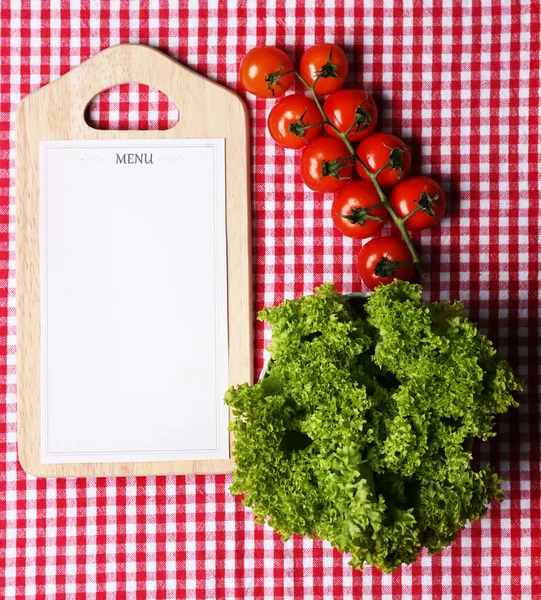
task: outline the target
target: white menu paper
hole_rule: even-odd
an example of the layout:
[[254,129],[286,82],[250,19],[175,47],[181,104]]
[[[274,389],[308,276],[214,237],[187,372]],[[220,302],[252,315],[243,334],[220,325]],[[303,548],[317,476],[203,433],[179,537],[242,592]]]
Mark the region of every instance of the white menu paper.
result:
[[189,140],[69,141],[45,141],[40,143],[41,375],[42,463],[93,462],[123,462],[229,458],[228,411],[222,400],[228,385],[228,357],[224,139]]

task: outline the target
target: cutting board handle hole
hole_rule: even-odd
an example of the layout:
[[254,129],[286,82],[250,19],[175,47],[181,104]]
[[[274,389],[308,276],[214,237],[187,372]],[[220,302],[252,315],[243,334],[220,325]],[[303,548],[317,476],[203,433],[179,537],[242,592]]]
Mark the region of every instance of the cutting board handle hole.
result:
[[174,128],[179,121],[179,110],[177,105],[168,95],[156,88],[144,84],[134,83],[126,83],[108,88],[93,98],[86,107],[84,117],[87,125],[94,129],[105,130],[168,130]]

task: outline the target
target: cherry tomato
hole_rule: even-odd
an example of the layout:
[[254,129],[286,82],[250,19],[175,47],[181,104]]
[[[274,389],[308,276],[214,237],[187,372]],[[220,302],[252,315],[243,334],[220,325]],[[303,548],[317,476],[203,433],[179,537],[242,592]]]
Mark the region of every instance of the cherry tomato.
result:
[[415,211],[405,222],[406,228],[412,231],[416,231],[432,227],[439,222],[445,213],[446,205],[445,195],[439,184],[430,178],[423,176],[408,178],[394,187],[389,196],[389,200],[398,216],[403,218]]
[[[377,107],[372,97],[364,91],[348,89],[341,89],[331,94],[326,100],[324,104],[324,110],[330,122],[344,134],[351,126],[348,136],[349,141],[358,141],[368,136],[376,128],[378,117],[378,112]],[[334,137],[339,137],[332,127],[326,124],[325,129],[328,134]]]
[[412,281],[415,275],[416,268],[413,264],[413,259],[411,253],[406,244],[401,238],[393,237],[380,237],[371,240],[364,244],[358,255],[358,269],[362,279],[370,290],[381,284],[387,284],[396,279],[407,281]]
[[293,94],[284,97],[273,107],[269,114],[268,121],[269,132],[275,141],[286,148],[297,149],[304,147],[321,133],[322,125],[314,126],[322,121],[322,116],[313,100],[303,95]]
[[[382,170],[377,177],[378,183],[384,187],[394,185],[407,177],[411,167],[411,154],[405,143],[399,138],[391,134],[378,132],[372,134],[361,141],[357,148],[357,153],[360,158],[373,174],[386,165],[388,163],[390,164]],[[356,166],[359,175],[365,180],[370,181],[370,177],[358,162]]]
[[318,137],[304,148],[301,157],[301,176],[304,182],[310,189],[320,192],[335,192],[347,184],[353,173],[353,160],[345,144],[340,140],[328,137]]
[[[294,78],[294,67],[289,57],[281,50],[275,47],[267,46],[252,48],[243,59],[240,66],[240,75],[241,83],[247,91],[260,98],[271,98],[281,96],[291,85]],[[281,75],[287,71],[288,75]]]
[[333,221],[339,230],[346,236],[358,239],[371,237],[382,229],[388,217],[388,210],[382,205],[368,211],[366,209],[381,202],[378,194],[373,184],[363,181],[354,181],[346,185],[337,192],[331,209]]
[[305,51],[301,58],[300,65],[300,74],[311,87],[317,79],[314,89],[318,95],[327,95],[339,89],[344,85],[349,69],[347,58],[344,52],[339,46],[332,44],[318,44]]

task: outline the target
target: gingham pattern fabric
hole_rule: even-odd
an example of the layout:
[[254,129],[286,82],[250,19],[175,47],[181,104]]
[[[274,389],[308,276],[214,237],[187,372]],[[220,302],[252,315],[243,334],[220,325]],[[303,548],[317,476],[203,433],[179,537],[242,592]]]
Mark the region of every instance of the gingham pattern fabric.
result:
[[[122,3],[118,10],[96,0],[91,6],[38,0],[2,1],[0,20],[0,344],[0,597],[5,599],[142,598],[370,598],[541,599],[541,541],[539,372],[540,282],[540,12],[538,2],[508,0],[399,2],[333,0],[297,6],[290,0],[220,4],[217,0],[153,6],[147,2]],[[415,173],[431,174],[448,191],[450,210],[439,228],[415,237],[430,271],[424,283],[427,299],[459,298],[527,383],[519,407],[498,420],[499,437],[477,449],[476,463],[488,461],[504,476],[505,502],[492,505],[486,517],[463,531],[453,545],[434,558],[424,555],[415,564],[385,576],[371,567],[362,574],[349,569],[347,560],[325,543],[294,537],[284,544],[267,526],[254,525],[251,513],[228,493],[230,476],[167,477],[48,480],[26,476],[17,461],[15,335],[14,112],[21,98],[108,46],[128,41],[156,46],[204,75],[238,91],[238,65],[246,50],[258,44],[280,45],[297,61],[305,48],[316,42],[333,41],[345,48],[352,63],[349,83],[374,93],[381,111],[381,128],[402,136],[411,146]],[[296,154],[276,147],[266,132],[266,118],[272,103],[245,95],[252,118],[254,273],[254,309],[314,291],[314,286],[332,279],[343,292],[363,289],[353,266],[360,246],[334,231],[329,214],[331,198],[308,192],[299,179]],[[89,119],[102,127],[163,128],[177,116],[165,97],[126,85],[103,97],[89,109]],[[256,373],[260,368],[269,332],[256,323]]]

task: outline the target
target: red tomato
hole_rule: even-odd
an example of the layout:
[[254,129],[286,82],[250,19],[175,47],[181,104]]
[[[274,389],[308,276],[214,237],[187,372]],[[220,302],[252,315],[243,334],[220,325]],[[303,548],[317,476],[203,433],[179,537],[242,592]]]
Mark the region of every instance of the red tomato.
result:
[[347,58],[344,52],[339,46],[332,44],[318,44],[305,51],[301,58],[300,65],[300,74],[311,87],[315,84],[314,90],[319,95],[327,95],[339,89],[343,86],[348,73],[349,67]]
[[358,269],[362,279],[368,288],[372,289],[381,284],[387,284],[396,279],[410,281],[414,278],[416,268],[413,263],[412,255],[405,242],[401,238],[393,237],[380,237],[371,240],[364,244],[358,256]]
[[388,217],[388,210],[383,206],[378,206],[370,210],[365,210],[373,206],[379,204],[381,200],[373,184],[363,181],[355,181],[346,185],[336,193],[332,208],[332,219],[339,230],[346,236],[358,239],[371,237],[382,229]]
[[[324,104],[324,110],[329,120],[336,128],[345,133],[351,127],[347,137],[351,141],[358,141],[368,136],[376,128],[378,117],[378,112],[377,107],[372,97],[362,90],[342,89],[331,94],[326,100]],[[332,127],[326,124],[325,129],[328,134],[334,137],[339,137]]]
[[322,121],[322,117],[314,100],[299,94],[284,96],[271,110],[268,119],[268,126],[270,134],[277,143],[287,148],[296,149],[304,147],[321,133],[322,125],[314,126]]
[[430,178],[423,176],[408,178],[394,187],[389,196],[389,200],[394,210],[401,219],[408,218],[405,222],[406,228],[412,231],[416,231],[432,227],[439,222],[445,213],[446,205],[445,195],[439,184]]
[[304,182],[310,189],[320,192],[335,192],[347,184],[353,173],[353,160],[345,144],[340,140],[327,137],[319,137],[312,141],[303,151],[301,157],[301,176]]
[[[399,138],[391,134],[378,132],[371,135],[362,140],[357,148],[357,153],[359,157],[373,174],[383,168],[377,177],[378,183],[384,187],[389,187],[394,185],[406,177],[410,171],[411,165],[411,155],[405,143]],[[359,174],[365,180],[370,181],[370,177],[359,163],[356,163],[356,167]]]
[[240,75],[241,83],[247,91],[260,98],[271,98],[281,96],[291,85],[294,78],[294,67],[289,57],[281,50],[275,47],[267,46],[252,48],[243,59],[240,66]]

